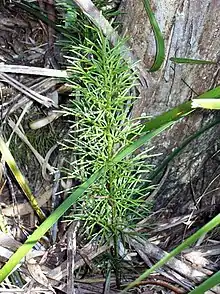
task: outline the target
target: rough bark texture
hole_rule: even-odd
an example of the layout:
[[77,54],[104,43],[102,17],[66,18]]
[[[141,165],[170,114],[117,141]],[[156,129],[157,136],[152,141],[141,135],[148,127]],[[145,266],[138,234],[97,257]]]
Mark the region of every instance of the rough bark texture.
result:
[[[175,65],[168,59],[173,56],[198,59],[217,60],[220,48],[220,20],[219,16],[220,6],[220,0],[152,0],[151,5],[165,38],[166,44],[166,60],[162,69],[156,73],[152,73],[153,80],[147,89],[142,89],[141,96],[134,109],[133,115],[138,116],[144,113],[155,116],[201,93],[219,84],[219,65]],[[174,206],[176,214],[188,212],[192,200],[201,196],[204,191],[208,192],[219,185],[217,179],[208,187],[209,183],[218,175],[219,163],[219,156],[215,154],[218,149],[218,136],[219,126],[213,128],[191,144],[185,150],[173,163],[166,181],[157,196],[157,208],[168,206],[173,211]],[[132,49],[148,69],[152,65],[155,53],[155,43],[153,33],[148,18],[141,0],[124,0],[121,5],[122,17],[121,15],[122,32],[129,36]],[[174,148],[180,145],[183,140],[213,118],[219,113],[208,111],[198,111],[180,122],[163,134],[153,142],[156,147],[156,152],[162,152],[163,155],[157,158],[157,164]],[[218,195],[218,190],[216,192],[205,194],[202,201],[207,204],[212,205],[213,195]]]

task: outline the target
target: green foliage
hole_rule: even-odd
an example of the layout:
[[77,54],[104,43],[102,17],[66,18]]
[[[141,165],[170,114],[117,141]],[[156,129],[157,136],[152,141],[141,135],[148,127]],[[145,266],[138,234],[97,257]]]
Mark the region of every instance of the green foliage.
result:
[[[0,284],[6,278],[26,255],[32,248],[44,235],[65,213],[72,205],[76,203],[87,189],[94,183],[98,180],[105,171],[105,167],[103,167],[95,173],[90,176],[88,180],[84,182],[74,190],[56,210],[35,230],[32,235],[30,235],[23,245],[12,255],[8,261],[0,270]],[[118,163],[128,156],[132,154],[138,148],[142,146],[160,133],[165,129],[170,126],[170,123],[167,123],[162,126],[142,136],[137,140],[133,142],[127,146],[120,152],[115,156],[113,160],[113,164]]]
[[100,10],[101,10],[103,14],[107,19],[111,18],[120,14],[121,13],[117,10],[117,6],[120,4],[120,0],[111,1],[107,0],[97,0],[93,1],[94,5]]
[[[71,55],[69,50],[72,45],[76,45],[84,43],[85,39],[87,38],[91,40],[95,41],[94,37],[96,37],[88,26],[90,25],[90,21],[82,12],[74,2],[70,0],[66,1],[61,0],[57,0],[57,5],[61,8],[62,14],[61,12],[60,19],[61,25],[56,27],[61,28],[63,33],[62,38],[58,43],[62,46],[62,50],[68,52],[68,55]],[[112,9],[108,9],[108,1],[99,0],[94,2],[98,9],[102,10],[103,15],[108,19],[120,13],[116,10]]]
[[[124,138],[123,144],[128,144],[123,147],[123,145],[115,146],[115,155],[112,156],[112,164],[106,163],[107,164],[93,174],[75,190],[67,198],[33,233],[20,248],[16,251],[2,268],[0,271],[0,282],[2,282],[13,270],[37,242],[38,240],[42,238],[47,231],[57,222],[59,218],[63,216],[68,209],[80,199],[85,191],[99,179],[102,175],[106,174],[107,170],[111,171],[111,169],[121,162],[126,159],[138,149],[148,142],[154,137],[183,117],[187,115],[193,110],[191,107],[191,102],[186,102],[183,107],[178,107],[171,111],[166,112],[151,120],[144,124],[140,131],[138,125],[132,125],[132,134]],[[205,98],[210,97],[217,98],[219,97],[220,87],[215,88],[199,96],[201,98]],[[91,174],[92,170],[96,170],[100,164],[97,160],[95,165],[90,167],[89,173],[86,168],[87,175]],[[73,83],[73,88],[77,89],[77,83]],[[86,177],[82,174],[79,174],[81,178]],[[86,69],[91,70],[91,65]],[[92,92],[96,90],[91,87]],[[122,122],[121,126],[123,129],[124,125]],[[141,133],[140,137],[135,136]],[[93,80],[97,80],[95,75]],[[101,95],[98,91],[96,95]],[[85,111],[84,116],[88,115]],[[106,79],[109,75],[105,75]],[[132,157],[134,161],[136,157]],[[106,127],[103,123],[103,128]],[[76,97],[79,99],[80,95]],[[91,62],[90,58],[88,62]],[[87,148],[86,144],[84,148]],[[155,271],[155,268],[151,269]],[[127,106],[129,107],[129,102]],[[88,157],[86,157],[87,161]]]
[[84,221],[85,230],[90,236],[94,234],[101,236],[101,240],[109,240],[110,236],[121,233],[145,216],[148,212],[149,206],[144,200],[147,190],[141,188],[150,167],[144,162],[148,156],[146,151],[136,155],[127,157],[124,161],[119,163],[113,162],[114,157],[118,150],[122,149],[131,142],[129,138],[131,133],[140,134],[141,124],[129,119],[129,112],[136,98],[130,95],[136,79],[136,75],[121,57],[121,49],[124,42],[120,41],[114,48],[101,33],[93,32],[97,35],[96,42],[86,39],[84,45],[72,46],[69,50],[76,56],[70,58],[71,65],[69,69],[71,76],[68,81],[72,86],[74,98],[69,106],[64,108],[66,113],[73,122],[70,133],[64,144],[64,148],[72,150],[75,157],[68,175],[82,182],[104,165],[105,171],[98,182],[89,188],[74,209],[73,218]]
[[[112,48],[107,40],[100,34],[92,32],[85,24],[83,16],[71,2],[71,8],[67,7],[65,25],[68,31],[62,30],[70,42],[65,45],[71,56],[70,60],[72,64],[71,68],[72,76],[69,81],[73,87],[73,99],[71,103],[64,111],[72,120],[72,129],[69,136],[64,145],[68,150],[72,150],[75,158],[71,163],[70,176],[83,182],[77,189],[73,190],[69,196],[34,232],[9,260],[0,271],[0,282],[5,279],[34,245],[72,205],[76,203],[73,217],[84,222],[86,233],[90,235],[101,235],[104,241],[113,235],[116,252],[117,250],[117,241],[128,227],[132,227],[138,219],[143,217],[150,207],[143,201],[147,191],[144,187],[146,175],[151,168],[143,163],[147,158],[147,153],[136,151],[158,134],[178,120],[194,111],[190,100],[151,120],[141,127],[138,121],[129,120],[129,114],[135,98],[131,93],[136,77],[132,70],[120,56],[120,41],[116,47]],[[206,225],[142,275],[133,283],[127,289],[132,287],[164,264],[171,258],[196,241],[200,236],[209,231],[220,223],[220,216],[218,215]],[[143,1],[154,31],[157,48],[156,59],[150,71],[159,69],[164,59],[164,41],[158,25],[150,8],[148,1]],[[202,293],[219,282],[219,274],[216,274],[190,293]],[[219,98],[219,87],[205,93],[198,98]],[[173,62],[184,63],[210,63],[187,59],[173,58]],[[83,44],[76,47],[71,45],[79,43]],[[99,5],[103,1],[96,1]],[[202,104],[200,99],[196,102]]]
[[59,39],[59,44],[64,52],[68,52],[70,47],[70,46],[75,45],[73,44],[78,45],[79,43],[83,43],[85,38],[87,37],[92,39],[92,35],[89,35],[88,27],[89,21],[74,2],[70,0],[67,1],[57,0],[57,4],[61,11],[59,18],[60,20],[60,24],[58,27],[62,28],[63,32],[63,33],[60,40]]

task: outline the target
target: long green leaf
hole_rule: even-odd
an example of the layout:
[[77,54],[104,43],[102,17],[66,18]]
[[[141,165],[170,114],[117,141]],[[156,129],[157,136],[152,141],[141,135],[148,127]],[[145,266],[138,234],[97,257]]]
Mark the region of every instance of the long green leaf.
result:
[[208,290],[219,284],[220,284],[220,271],[219,271],[213,275],[197,287],[188,294],[199,294],[204,293]]
[[216,62],[207,60],[201,60],[186,58],[179,58],[173,57],[169,59],[171,60],[171,61],[175,63],[186,64],[216,64]]
[[37,201],[33,194],[32,193],[30,188],[25,178],[19,169],[16,163],[14,158],[6,144],[2,138],[0,136],[0,151],[2,154],[2,156],[5,161],[8,165],[18,183],[21,188],[25,194],[29,201],[33,209],[42,221],[43,220],[45,219],[45,216],[43,212],[39,206]]
[[0,283],[7,277],[22,259],[32,248],[44,235],[72,205],[76,202],[79,198],[89,187],[91,185],[100,177],[104,169],[104,167],[91,176],[88,180],[78,187],[54,212],[35,230],[32,235],[30,235],[23,245],[13,254],[5,265],[1,268],[0,273]]
[[148,0],[144,0],[144,6],[148,16],[154,33],[156,45],[156,54],[154,62],[151,68],[150,69],[151,72],[159,70],[165,58],[165,48],[164,39],[158,24],[153,12],[151,8]]
[[[139,284],[142,280],[146,279],[150,274],[161,267],[166,263],[173,257],[180,253],[183,250],[188,247],[192,244],[203,235],[211,230],[220,224],[220,214],[218,214],[218,215],[191,236],[185,240],[185,241],[172,251],[164,256],[162,259],[145,272],[133,282],[128,285],[121,293],[126,293],[130,288],[134,287]],[[205,293],[203,292],[197,292],[200,293]]]
[[198,99],[213,98],[220,98],[220,86],[218,86],[210,90],[203,93],[197,97]]

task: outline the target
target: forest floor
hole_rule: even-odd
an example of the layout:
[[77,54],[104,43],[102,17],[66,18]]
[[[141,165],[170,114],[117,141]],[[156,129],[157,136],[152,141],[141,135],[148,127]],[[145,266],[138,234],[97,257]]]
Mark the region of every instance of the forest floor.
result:
[[[62,191],[62,187],[55,185],[53,171],[60,166],[61,158],[56,144],[63,135],[69,123],[61,118],[48,124],[43,128],[34,130],[29,127],[30,123],[38,119],[51,115],[51,107],[45,107],[46,101],[42,97],[47,97],[59,103],[68,100],[69,91],[65,89],[65,82],[56,77],[63,61],[62,54],[59,47],[54,44],[59,36],[55,31],[19,6],[16,2],[7,2],[0,6],[0,122],[2,136],[7,140],[13,132],[10,148],[18,166],[27,180],[32,191],[46,215],[49,215],[56,204],[53,195],[53,188],[57,192]],[[1,284],[0,293],[19,293],[119,293],[115,282],[114,275],[110,276],[108,288],[106,278],[103,274],[103,268],[107,265],[103,262],[109,250],[109,245],[97,246],[91,242],[81,239],[77,232],[79,224],[73,223],[59,222],[58,227],[46,235],[34,249],[38,256],[33,256],[21,265],[20,270],[21,281],[15,275]],[[122,260],[121,281],[121,286],[128,284],[140,275],[145,269],[161,259],[165,254],[174,248],[204,224],[204,218],[209,219],[211,212],[209,208],[211,204],[207,203],[206,208],[195,210],[190,214],[183,213],[173,217],[173,212],[164,207],[159,210],[155,211],[136,228],[137,232],[145,233],[148,237],[143,244],[140,239],[129,238],[127,259]],[[182,254],[142,282],[130,293],[187,293],[197,284],[215,272],[220,267],[219,258],[220,251],[219,242],[219,229],[215,229],[212,233],[199,240],[195,246],[186,250]],[[3,264],[37,226],[38,220],[26,198],[6,164],[2,164],[0,172],[0,207],[4,226],[1,222],[0,241],[0,262]],[[19,129],[22,134],[26,136],[26,140],[20,135],[14,124],[23,116]],[[41,76],[42,68],[59,70],[52,72]],[[57,197],[60,204],[65,196],[61,192]],[[36,93],[41,94],[41,103],[33,103],[38,97]],[[75,277],[70,282],[71,273],[75,269]],[[212,205],[216,215],[218,203]],[[220,293],[219,288],[208,293]],[[162,180],[154,194],[162,187]],[[39,71],[34,74],[34,67],[38,67]],[[75,292],[69,291],[74,284]],[[178,202],[175,209],[173,205],[173,211],[178,210]]]

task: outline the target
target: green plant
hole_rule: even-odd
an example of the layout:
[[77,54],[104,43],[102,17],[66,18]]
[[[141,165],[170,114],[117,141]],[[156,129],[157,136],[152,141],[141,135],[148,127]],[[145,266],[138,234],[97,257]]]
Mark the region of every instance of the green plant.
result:
[[[93,174],[75,190],[68,197],[28,238],[24,244],[17,250],[3,267],[0,271],[0,283],[10,274],[20,261],[31,249],[35,245],[39,239],[43,237],[44,235],[60,217],[62,217],[67,210],[75,203],[76,203],[87,189],[100,178],[102,174],[106,172],[106,166],[99,168],[99,170]],[[128,138],[128,142],[126,146],[121,148],[118,152],[112,159],[113,166],[117,164],[126,158],[153,138],[176,122],[178,120],[182,118],[190,113],[195,110],[191,108],[191,103],[190,101],[178,106],[174,109],[164,113],[155,118],[152,119],[144,124],[140,130],[141,136],[137,138],[137,132],[135,132],[135,127],[132,131],[132,134]],[[218,98],[220,95],[220,86],[199,96],[199,98]],[[90,170],[89,175],[92,171]]]
[[101,242],[114,242],[114,268],[117,269],[116,277],[118,277],[118,269],[117,262],[119,258],[118,250],[119,242],[123,241],[123,235],[148,214],[150,205],[145,199],[150,187],[143,184],[150,169],[146,162],[148,151],[138,152],[124,158],[123,162],[115,162],[114,158],[118,151],[131,143],[130,134],[140,135],[142,127],[140,121],[129,119],[129,112],[136,98],[131,95],[137,78],[135,73],[121,57],[121,52],[123,45],[123,41],[118,42],[114,48],[110,43],[100,32],[94,30],[93,35],[97,36],[95,42],[88,39],[78,46],[71,46],[69,50],[71,54],[69,61],[71,65],[69,69],[69,82],[72,86],[72,94],[73,98],[70,105],[64,108],[64,112],[72,122],[70,133],[63,145],[65,150],[71,149],[74,155],[74,159],[71,163],[68,177],[72,177],[76,180],[83,182],[92,174],[104,167],[104,171],[97,182],[90,186],[75,206],[72,215],[67,216],[67,219],[80,220],[83,225],[83,231],[87,240],[92,237]]
[[[100,186],[106,183],[105,179],[110,177],[118,167],[116,175],[125,170],[130,166],[135,167],[135,163],[131,163],[135,156],[131,156],[135,151],[161,132],[173,124],[178,120],[194,111],[190,100],[165,113],[151,120],[144,124],[141,130],[134,125],[130,133],[126,132],[126,137],[120,142],[116,143],[117,148],[109,148],[108,143],[106,150],[94,149],[90,155],[85,140],[83,145],[77,141],[76,136],[77,132],[73,132],[71,140],[65,143],[71,148],[82,149],[76,156],[75,163],[81,163],[79,156],[85,155],[81,158],[90,165],[88,167],[82,164],[84,168],[73,172],[72,176],[77,176],[83,183],[76,190],[72,191],[69,197],[41,224],[27,240],[9,260],[6,264],[0,271],[0,282],[4,279],[35,244],[64,213],[74,204],[80,201],[76,211],[83,211],[83,206],[89,195],[96,193]],[[196,240],[200,236],[211,229],[219,223],[219,215],[209,223],[204,229],[199,231],[176,250],[170,254],[169,258],[180,252],[184,248]],[[93,65],[91,60],[95,61],[92,53],[85,56],[81,54],[82,59],[85,63],[82,68],[89,73]],[[205,93],[198,98],[219,98],[219,87]],[[77,128],[83,137],[83,130],[77,123],[80,118],[70,111],[66,109],[68,114],[75,116],[74,122],[76,118],[75,128]],[[165,263],[168,259],[166,258],[152,268],[148,274]],[[109,187],[107,184],[104,191],[109,197]],[[84,97],[77,93],[78,102]],[[162,62],[162,58],[158,57],[158,67]],[[216,284],[219,280],[215,280],[214,283],[208,284],[208,287]],[[112,152],[107,152],[113,149],[115,155],[107,156]],[[130,157],[132,160],[126,166],[126,160]],[[104,237],[109,235],[109,230],[106,230]],[[95,75],[93,81],[98,82]],[[85,191],[85,199],[81,198]],[[95,211],[96,207],[92,207],[91,211]],[[135,171],[133,171],[131,176],[135,176]],[[74,83],[75,90],[79,90],[75,85]],[[77,145],[71,147],[72,143]],[[77,50],[73,50],[74,55]],[[95,88],[91,91],[95,93]],[[76,101],[73,106],[77,106]],[[111,164],[107,159],[111,159]],[[104,76],[108,79],[109,75]],[[86,117],[87,112],[83,113]],[[92,232],[92,226],[89,231]],[[131,177],[129,173],[127,177]],[[96,154],[95,150],[99,151]],[[101,156],[102,153],[106,156]],[[78,215],[79,219],[82,216]],[[143,279],[143,276],[138,279]],[[129,110],[129,105],[125,105],[127,106]],[[107,137],[111,139],[112,136]],[[96,164],[89,164],[91,162]],[[83,110],[79,108],[81,112]],[[110,203],[106,201],[108,205]],[[202,289],[208,289],[207,287]],[[96,136],[100,134],[95,134]]]

